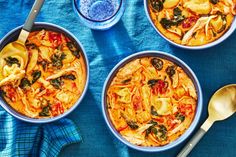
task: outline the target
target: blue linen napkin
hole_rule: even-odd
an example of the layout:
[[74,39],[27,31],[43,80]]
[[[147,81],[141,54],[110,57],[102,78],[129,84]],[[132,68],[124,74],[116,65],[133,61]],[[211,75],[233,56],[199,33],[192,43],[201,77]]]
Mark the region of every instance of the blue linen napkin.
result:
[[0,156],[2,157],[17,156],[15,157],[37,156],[44,157],[46,156],[53,157],[58,155],[62,148],[69,144],[75,143],[81,141],[81,137],[78,131],[78,129],[74,122],[70,120],[65,118],[55,122],[47,124],[32,124],[20,121],[10,115],[4,111],[0,107]]

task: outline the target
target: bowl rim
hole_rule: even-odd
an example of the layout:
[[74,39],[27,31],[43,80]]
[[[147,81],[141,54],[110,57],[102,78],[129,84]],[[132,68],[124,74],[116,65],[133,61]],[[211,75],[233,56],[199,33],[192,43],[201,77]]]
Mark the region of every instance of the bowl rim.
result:
[[[48,123],[56,121],[64,117],[65,117],[76,109],[79,105],[83,99],[87,91],[89,82],[89,61],[84,48],[79,40],[70,32],[66,29],[62,27],[52,23],[44,22],[35,22],[33,27],[36,26],[48,26],[52,28],[55,28],[66,35],[68,34],[79,46],[81,48],[82,52],[81,52],[83,56],[86,68],[86,81],[83,92],[82,93],[80,97],[71,108],[64,113],[58,116],[50,118],[45,118],[37,119],[28,117],[16,111],[12,108],[6,103],[1,101],[0,102],[1,107],[5,109],[5,111],[6,111],[14,117],[20,120],[31,123]],[[6,34],[0,41],[0,46],[7,38],[11,37],[12,33],[22,28],[24,26],[22,25],[13,29]]]
[[[185,141],[193,132],[197,125],[200,120],[201,115],[203,106],[203,99],[201,86],[195,74],[192,70],[188,65],[178,58],[170,54],[161,51],[151,50],[146,50],[148,51],[143,51],[135,53],[125,58],[115,65],[115,67],[111,70],[106,79],[103,86],[102,97],[101,95],[102,101],[102,110],[103,116],[107,125],[109,129],[116,138],[123,143],[129,147],[134,149],[137,150],[145,152],[158,152],[165,151],[177,146],[178,145]],[[109,117],[106,107],[106,93],[107,89],[111,82],[111,80],[115,77],[113,77],[121,67],[122,67],[132,60],[136,58],[140,58],[144,56],[158,56],[158,57],[173,61],[175,63],[179,66],[183,68],[183,69],[189,76],[194,83],[198,96],[197,108],[196,111],[194,119],[188,129],[178,138],[174,141],[164,146],[158,147],[148,147],[138,146],[131,143],[126,140],[117,132],[112,123]]]
[[109,20],[116,16],[116,15],[119,11],[121,8],[123,1],[124,0],[120,0],[119,6],[118,7],[116,11],[110,16],[109,17],[102,20],[94,20],[85,16],[80,10],[78,7],[78,3],[77,0],[73,0],[74,7],[75,9],[79,14],[80,15],[87,20],[91,21],[92,22],[104,22]]
[[144,9],[147,17],[152,26],[159,35],[171,44],[177,47],[189,50],[201,50],[213,47],[221,43],[229,37],[236,29],[236,16],[235,16],[233,21],[229,29],[219,38],[214,41],[203,45],[197,46],[189,46],[183,45],[176,43],[168,38],[162,34],[154,24],[150,16],[148,6],[148,0],[143,0],[144,2]]

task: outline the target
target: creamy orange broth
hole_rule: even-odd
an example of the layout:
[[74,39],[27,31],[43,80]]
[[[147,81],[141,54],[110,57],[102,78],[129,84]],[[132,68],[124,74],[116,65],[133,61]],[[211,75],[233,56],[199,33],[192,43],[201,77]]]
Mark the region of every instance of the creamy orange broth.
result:
[[175,140],[184,133],[191,123],[195,115],[197,100],[197,93],[192,81],[184,71],[182,68],[167,60],[159,58],[152,58],[146,57],[144,58],[136,59],[130,62],[120,69],[112,81],[107,92],[107,106],[110,118],[117,131],[128,141],[136,145],[145,146],[160,146],[165,145]]
[[206,44],[214,41],[222,36],[230,27],[236,13],[236,0],[148,0],[148,5],[150,16],[154,24],[159,31],[166,37],[176,43],[189,46],[197,46]]
[[[31,118],[45,118],[54,117],[64,113],[73,106],[80,97],[84,89],[86,78],[86,72],[85,63],[80,51],[71,40],[61,33],[44,30],[33,32],[31,32],[26,43],[29,54],[29,59],[26,69],[21,69],[20,62],[21,58],[12,56],[5,58],[2,67],[3,67],[1,76],[2,78],[10,81],[5,81],[4,83],[0,82],[1,86],[2,94],[9,105],[17,111]],[[13,76],[13,80],[9,78]]]

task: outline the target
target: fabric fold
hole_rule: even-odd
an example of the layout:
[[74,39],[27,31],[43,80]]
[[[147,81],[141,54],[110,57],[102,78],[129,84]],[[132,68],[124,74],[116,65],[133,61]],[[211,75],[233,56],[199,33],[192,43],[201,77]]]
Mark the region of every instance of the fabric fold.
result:
[[0,156],[14,156],[18,157],[35,156],[45,157],[47,156],[54,157],[58,155],[62,148],[68,145],[73,143],[77,143],[81,141],[81,137],[79,133],[78,129],[76,125],[73,121],[66,118],[57,121],[52,123],[44,124],[33,124],[20,121],[8,114],[4,111],[0,111]]

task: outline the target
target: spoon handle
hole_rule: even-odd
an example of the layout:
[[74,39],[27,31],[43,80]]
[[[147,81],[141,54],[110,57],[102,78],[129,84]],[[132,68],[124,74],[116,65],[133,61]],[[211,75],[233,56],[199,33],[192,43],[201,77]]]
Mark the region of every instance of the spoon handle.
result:
[[27,18],[23,27],[24,30],[28,32],[30,32],[32,28],[34,21],[38,14],[44,2],[44,0],[35,0],[34,4]]
[[185,146],[177,156],[178,157],[187,157],[187,156],[195,146],[205,134],[207,132],[201,128],[197,131],[197,132]]

